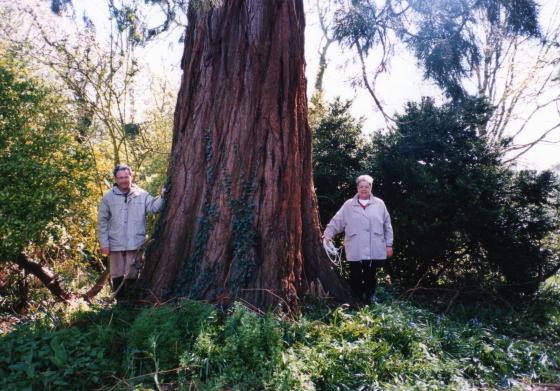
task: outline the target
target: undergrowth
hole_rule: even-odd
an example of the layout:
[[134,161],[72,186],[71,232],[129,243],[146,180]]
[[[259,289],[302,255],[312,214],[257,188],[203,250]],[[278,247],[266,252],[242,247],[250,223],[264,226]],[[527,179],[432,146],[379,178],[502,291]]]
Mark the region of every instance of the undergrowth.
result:
[[159,307],[131,310],[116,308],[89,309],[23,324],[0,337],[0,390],[60,389],[124,389],[271,390],[395,390],[519,389],[529,384],[560,382],[559,334],[560,322],[557,294],[550,292],[524,311],[457,304],[446,314],[439,314],[422,306],[398,300],[389,294],[384,294],[380,303],[355,310],[342,306],[333,308],[319,302],[304,309],[299,319],[287,321],[272,313],[261,316],[238,304],[224,312],[204,303],[187,300]]

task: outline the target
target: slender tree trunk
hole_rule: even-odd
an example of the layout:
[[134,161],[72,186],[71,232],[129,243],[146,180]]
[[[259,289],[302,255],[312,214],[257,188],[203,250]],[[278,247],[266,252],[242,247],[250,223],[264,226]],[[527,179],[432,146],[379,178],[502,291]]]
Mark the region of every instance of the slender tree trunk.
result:
[[191,7],[182,64],[184,73],[176,107],[172,156],[169,170],[170,186],[165,209],[155,236],[155,243],[148,251],[143,281],[155,300],[178,295],[214,301],[246,300],[260,309],[283,304],[294,309],[302,297],[312,289],[341,300],[349,300],[348,291],[335,272],[322,250],[316,198],[312,181],[311,150],[311,133],[308,125],[304,52],[304,12],[301,0],[228,0],[220,7],[209,9]]
[[58,300],[66,302],[74,298],[74,295],[64,287],[62,283],[54,274],[51,270],[28,258],[25,254],[21,253],[16,259],[15,262],[19,267],[28,273],[33,275],[39,279],[45,286]]
[[314,85],[315,91],[313,92],[323,92],[323,81],[325,72],[328,65],[327,58],[327,53],[330,46],[335,40],[327,37],[327,32],[324,31],[324,34],[326,41],[319,51],[320,55],[319,60],[319,65],[316,77],[315,86]]

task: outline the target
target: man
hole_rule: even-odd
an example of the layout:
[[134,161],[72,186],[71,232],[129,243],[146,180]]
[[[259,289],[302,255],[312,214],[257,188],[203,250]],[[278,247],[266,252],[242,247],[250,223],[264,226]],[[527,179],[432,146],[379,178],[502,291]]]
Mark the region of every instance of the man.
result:
[[146,215],[150,213],[155,214],[162,210],[165,188],[163,188],[159,197],[154,198],[150,194],[133,183],[133,171],[128,165],[117,165],[113,172],[115,184],[112,189],[106,192],[103,196],[98,211],[97,233],[102,255],[109,256],[112,287],[118,302],[126,298],[126,290],[130,290],[138,276],[139,263],[137,259],[137,251],[143,244],[145,240],[146,222]]

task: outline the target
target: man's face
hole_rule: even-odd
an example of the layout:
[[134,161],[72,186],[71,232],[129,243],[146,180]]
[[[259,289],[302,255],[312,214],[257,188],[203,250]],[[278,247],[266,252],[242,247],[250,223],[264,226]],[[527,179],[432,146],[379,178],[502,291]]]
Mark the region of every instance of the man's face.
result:
[[370,197],[372,187],[370,186],[368,182],[364,181],[360,181],[357,187],[359,198],[364,199],[366,199]]
[[118,171],[115,177],[115,181],[119,189],[123,192],[128,192],[131,186],[132,182],[132,176],[129,170],[125,169],[126,170],[122,170]]

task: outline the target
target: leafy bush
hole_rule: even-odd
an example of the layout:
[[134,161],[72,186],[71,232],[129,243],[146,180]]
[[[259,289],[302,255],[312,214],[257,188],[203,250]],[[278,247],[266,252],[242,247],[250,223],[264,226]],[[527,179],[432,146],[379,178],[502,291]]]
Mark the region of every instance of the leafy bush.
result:
[[389,263],[391,277],[405,286],[437,287],[443,285],[451,285],[471,291],[490,290],[514,299],[529,299],[546,279],[560,268],[560,261],[555,251],[544,245],[550,236],[558,230],[558,179],[550,172],[537,173],[528,171],[515,172],[500,163],[500,148],[493,147],[477,132],[488,120],[491,109],[483,99],[466,100],[461,106],[449,104],[439,107],[430,99],[426,98],[420,103],[408,103],[404,115],[398,115],[398,127],[391,133],[375,135],[372,171],[377,179],[377,190],[388,206],[397,238],[394,262]]
[[72,132],[74,124],[71,116],[65,109],[67,103],[63,97],[47,87],[44,83],[25,74],[21,64],[12,65],[0,61],[0,261],[11,261],[31,243],[38,245],[44,244],[50,239],[59,237],[65,224],[65,218],[76,212],[76,207],[87,193],[91,159],[86,147],[77,141]]
[[352,101],[343,101],[337,98],[333,102],[326,104],[321,100],[321,96],[314,96],[311,116],[315,118],[312,122],[313,128],[313,169],[314,183],[317,195],[321,222],[325,226],[346,200],[352,197],[356,193],[355,180],[359,175],[364,174],[367,166],[366,161],[371,153],[371,143],[366,140],[362,134],[362,120],[354,119],[350,112]]

